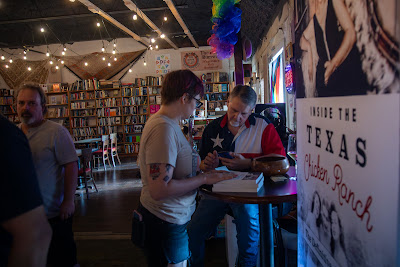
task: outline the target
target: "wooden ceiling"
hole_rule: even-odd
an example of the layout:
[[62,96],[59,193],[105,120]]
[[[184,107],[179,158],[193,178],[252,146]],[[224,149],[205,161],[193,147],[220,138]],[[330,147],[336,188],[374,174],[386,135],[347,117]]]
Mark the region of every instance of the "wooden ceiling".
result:
[[[73,2],[69,0],[20,0],[6,1],[2,0],[0,4],[0,48],[19,48],[58,43],[67,44],[83,41],[98,40],[105,40],[112,41],[113,39],[130,37],[127,33],[115,26],[99,15],[93,13],[83,4],[77,0]],[[239,5],[242,10],[242,35],[246,36],[252,41],[253,49],[259,45],[268,28],[269,23],[276,15],[276,11],[286,0],[242,0]],[[178,48],[187,47],[194,47],[193,43],[188,37],[166,4],[163,0],[131,0]],[[173,0],[174,5],[199,46],[205,46],[210,35],[212,10],[212,0]],[[139,17],[136,21],[132,18],[135,12],[128,9],[123,0],[91,0],[91,2],[114,19],[145,40],[155,37],[159,48],[172,48],[171,44],[157,36],[160,35]],[[164,15],[169,19],[164,22]],[[100,22],[100,27],[95,26]],[[44,28],[44,32],[39,31]]]

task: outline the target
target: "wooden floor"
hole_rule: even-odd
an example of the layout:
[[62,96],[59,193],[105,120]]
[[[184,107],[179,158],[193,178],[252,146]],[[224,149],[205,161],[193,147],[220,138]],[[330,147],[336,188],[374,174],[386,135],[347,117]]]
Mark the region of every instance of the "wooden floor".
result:
[[[81,267],[96,266],[96,267],[123,266],[134,266],[143,267],[147,266],[146,260],[142,250],[134,246],[130,240],[131,215],[133,210],[138,206],[141,187],[141,182],[138,175],[139,171],[135,162],[124,159],[124,163],[121,166],[111,169],[96,171],[94,175],[99,192],[95,192],[94,189],[90,190],[89,199],[86,198],[86,193],[82,190],[77,190],[76,203],[76,209],[73,227],[78,253],[78,261]],[[206,250],[205,267],[223,267],[228,266],[226,259],[225,244],[225,239],[212,239],[207,241],[206,246]],[[290,264],[289,266],[296,266],[296,263],[292,261],[294,265]],[[296,257],[295,253],[292,257]]]

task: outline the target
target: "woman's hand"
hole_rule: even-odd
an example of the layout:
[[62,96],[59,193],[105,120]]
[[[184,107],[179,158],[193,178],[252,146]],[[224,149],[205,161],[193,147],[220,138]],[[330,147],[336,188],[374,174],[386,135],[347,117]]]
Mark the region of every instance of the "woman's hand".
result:
[[213,170],[219,166],[219,161],[218,154],[214,149],[213,153],[208,153],[208,154],[202,162],[201,161],[200,169],[204,171],[209,171]]
[[331,61],[327,61],[327,63],[326,61],[324,65],[325,67],[325,73],[324,77],[325,85],[327,85],[330,77],[332,74],[336,69],[336,68],[335,64]]
[[230,152],[229,154],[234,158],[232,159],[224,158],[220,157],[219,160],[220,158],[221,163],[227,167],[232,170],[246,170],[251,168],[251,159],[247,159],[242,156],[242,155],[238,153]]
[[238,176],[230,172],[224,171],[218,171],[214,170],[206,173],[200,174],[204,176],[205,176],[205,180],[204,184],[214,184],[221,181],[231,179]]

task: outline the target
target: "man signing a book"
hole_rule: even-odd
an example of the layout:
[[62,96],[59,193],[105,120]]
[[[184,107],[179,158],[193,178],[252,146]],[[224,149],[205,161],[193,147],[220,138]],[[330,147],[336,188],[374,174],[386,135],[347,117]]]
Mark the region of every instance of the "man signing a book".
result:
[[[225,115],[212,121],[204,130],[200,150],[201,163],[200,168],[204,171],[213,170],[221,164],[232,170],[249,170],[251,166],[251,158],[263,155],[286,155],[283,145],[272,123],[268,123],[265,118],[252,112],[256,103],[257,95],[250,86],[238,85],[232,91],[228,100],[228,110]],[[239,253],[236,266],[256,266],[257,262],[259,235],[259,213],[257,204],[226,203],[221,201],[208,198],[203,196],[188,226],[189,240],[190,249],[192,253],[191,266],[204,266],[204,253],[205,241],[215,229],[228,211],[232,210],[237,231],[237,242]],[[228,153],[217,154],[223,151]]]

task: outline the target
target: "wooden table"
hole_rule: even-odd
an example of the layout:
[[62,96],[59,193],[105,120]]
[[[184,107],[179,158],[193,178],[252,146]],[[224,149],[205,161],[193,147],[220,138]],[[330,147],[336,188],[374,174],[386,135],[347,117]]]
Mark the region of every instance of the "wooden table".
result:
[[[82,149],[75,149],[78,157],[80,157],[82,154]],[[98,150],[98,148],[92,148],[92,152],[94,152]]]
[[[249,204],[259,204],[260,236],[260,266],[264,267],[269,266],[274,266],[274,246],[272,220],[273,222],[272,213],[272,204],[277,204],[285,202],[292,202],[297,201],[297,181],[289,179],[283,182],[275,183],[271,181],[269,177],[264,177],[264,186],[256,193],[242,193],[212,192],[210,187],[201,187],[200,192],[201,193],[213,198],[226,202]],[[295,167],[290,167],[290,168],[287,174],[288,177],[296,177]]]

